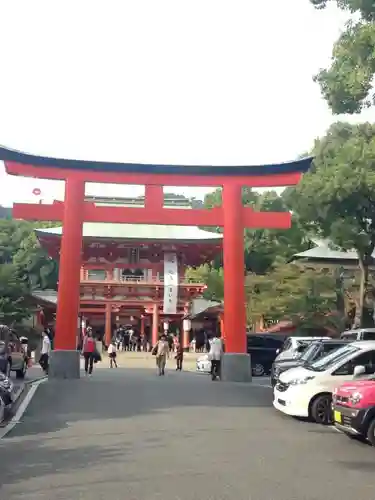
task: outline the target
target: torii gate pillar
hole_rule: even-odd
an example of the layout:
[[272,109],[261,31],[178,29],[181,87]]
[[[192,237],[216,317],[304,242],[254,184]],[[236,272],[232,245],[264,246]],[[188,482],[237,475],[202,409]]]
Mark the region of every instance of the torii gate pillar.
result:
[[65,198],[63,218],[63,232],[61,242],[59,269],[59,275],[55,342],[54,349],[51,354],[49,377],[54,378],[80,378],[80,354],[77,348],[77,320],[79,312],[80,275],[83,222],[83,207],[85,191],[85,181],[72,177],[67,177],[65,184]]
[[250,358],[247,353],[246,336],[245,298],[244,277],[244,234],[242,196],[242,185],[232,184],[223,185],[222,199],[224,226],[223,253],[224,273],[224,306],[226,312],[224,316],[224,326],[226,334],[225,345],[225,354],[222,361],[221,376],[223,380],[246,382],[251,380],[251,367]]

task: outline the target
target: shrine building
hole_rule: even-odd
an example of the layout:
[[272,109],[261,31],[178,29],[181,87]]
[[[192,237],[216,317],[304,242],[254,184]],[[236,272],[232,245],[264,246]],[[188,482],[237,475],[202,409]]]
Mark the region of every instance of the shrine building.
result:
[[[205,231],[193,226],[187,226],[105,223],[84,223],[80,281],[80,298],[79,315],[83,325],[90,324],[95,330],[103,331],[106,345],[110,342],[114,330],[121,325],[132,325],[140,334],[146,334],[153,346],[157,342],[159,333],[167,329],[173,324],[173,330],[179,332],[184,349],[189,347],[189,321],[183,321],[183,317],[188,311],[191,300],[200,296],[205,288],[205,283],[184,277],[188,266],[196,267],[203,263],[210,262],[222,251],[222,235],[216,232]],[[35,230],[41,244],[52,258],[59,260],[62,227]],[[143,207],[145,197],[116,199],[112,198],[87,197],[86,201],[101,206]],[[164,194],[164,206],[171,208],[191,208],[189,200]],[[171,286],[166,285],[164,278],[166,272],[171,273],[175,283]],[[168,260],[171,256],[175,258],[175,263],[171,265]]]

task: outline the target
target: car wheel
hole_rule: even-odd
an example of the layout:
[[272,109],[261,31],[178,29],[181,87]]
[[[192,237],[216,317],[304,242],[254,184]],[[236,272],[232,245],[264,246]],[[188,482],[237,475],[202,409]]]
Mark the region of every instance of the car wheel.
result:
[[25,377],[26,373],[26,368],[27,370],[26,363],[24,363],[22,369],[16,371],[16,378],[19,379],[23,379]]
[[311,405],[310,415],[315,422],[324,425],[328,425],[332,423],[332,410],[331,406],[332,402],[332,398],[330,394],[323,394],[316,397],[313,401]]
[[367,431],[367,439],[373,447],[374,445],[375,447],[375,419],[373,419],[370,423],[370,424]]
[[252,372],[253,376],[263,376],[265,373],[265,366],[260,363],[256,363],[252,368]]

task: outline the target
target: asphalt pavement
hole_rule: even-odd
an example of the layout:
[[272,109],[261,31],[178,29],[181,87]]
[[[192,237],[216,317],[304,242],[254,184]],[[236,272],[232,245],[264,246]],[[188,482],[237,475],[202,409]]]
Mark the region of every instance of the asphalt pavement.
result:
[[271,406],[272,392],[268,386],[214,382],[205,376],[168,370],[165,377],[156,377],[154,365],[147,368],[96,369],[92,377],[84,377],[77,381],[49,381],[40,385],[24,416],[7,437],[0,441],[0,497],[9,500],[125,500],[274,500],[367,500],[375,497],[375,450],[364,444],[352,441],[332,429],[289,418],[277,413]]

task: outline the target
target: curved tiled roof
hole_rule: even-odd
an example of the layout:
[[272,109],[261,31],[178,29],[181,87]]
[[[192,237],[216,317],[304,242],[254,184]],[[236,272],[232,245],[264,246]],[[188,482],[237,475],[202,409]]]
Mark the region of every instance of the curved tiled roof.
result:
[[[315,261],[326,261],[337,262],[344,261],[348,262],[357,263],[358,261],[358,253],[354,250],[347,250],[349,251],[331,249],[329,242],[325,241],[321,241],[319,242],[315,242],[317,246],[303,252],[298,253],[293,256],[292,260],[304,260],[312,262]],[[372,258],[375,259],[375,250],[372,255]]]
[[305,158],[283,163],[250,166],[244,165],[231,166],[191,165],[173,165],[128,163],[80,160],[56,158],[34,155],[14,150],[4,147],[0,147],[0,160],[9,161],[37,166],[64,168],[93,171],[120,172],[163,174],[185,174],[201,176],[207,175],[218,176],[224,175],[233,176],[248,176],[246,175],[266,176],[275,174],[304,173],[309,169],[312,161],[312,157]]
[[[135,224],[103,223],[92,223],[88,222],[83,224],[83,237],[92,238],[114,239],[151,240],[172,240],[196,242],[215,242],[219,243],[222,239],[222,234],[202,230],[194,226],[155,225]],[[47,235],[54,235],[61,236],[62,232],[62,227],[38,229],[36,231],[38,236]]]

